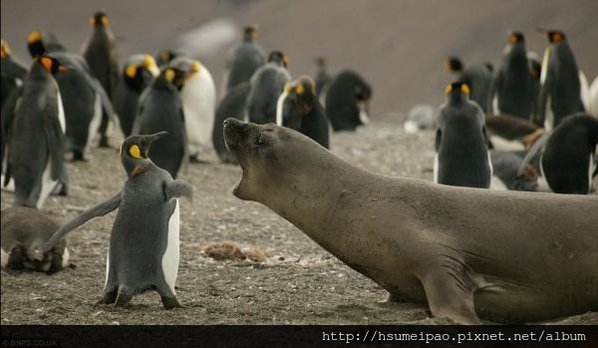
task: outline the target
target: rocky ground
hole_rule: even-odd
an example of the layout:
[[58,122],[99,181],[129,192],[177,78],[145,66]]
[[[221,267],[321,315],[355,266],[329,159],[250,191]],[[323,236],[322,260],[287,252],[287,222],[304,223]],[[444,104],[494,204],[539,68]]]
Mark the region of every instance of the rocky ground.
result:
[[[1,323],[9,324],[357,324],[446,323],[442,320],[429,318],[429,313],[424,306],[410,303],[382,303],[387,293],[373,282],[352,270],[317,245],[292,225],[262,205],[239,200],[230,193],[240,177],[241,169],[235,166],[220,164],[212,152],[204,156],[208,163],[191,165],[181,177],[193,183],[194,203],[181,202],[181,257],[177,285],[178,298],[185,308],[163,311],[158,294],[151,292],[135,297],[129,305],[123,308],[95,304],[102,296],[108,240],[115,213],[91,221],[70,235],[68,241],[74,269],[67,269],[51,276],[40,273],[2,274],[1,291]],[[433,133],[405,134],[398,124],[377,122],[354,133],[334,134],[331,140],[334,153],[360,167],[379,173],[432,179]],[[111,196],[120,190],[126,178],[115,149],[93,148],[88,163],[68,163],[72,185],[69,197],[51,197],[43,209],[62,224],[75,217],[80,209],[89,207]],[[266,262],[258,263],[247,261],[215,261],[201,253],[206,245],[230,241],[262,253],[267,257]],[[589,313],[550,322],[561,324],[598,324],[598,313]],[[2,210],[12,205],[13,195],[2,192]],[[112,143],[114,147],[122,140],[114,137]]]

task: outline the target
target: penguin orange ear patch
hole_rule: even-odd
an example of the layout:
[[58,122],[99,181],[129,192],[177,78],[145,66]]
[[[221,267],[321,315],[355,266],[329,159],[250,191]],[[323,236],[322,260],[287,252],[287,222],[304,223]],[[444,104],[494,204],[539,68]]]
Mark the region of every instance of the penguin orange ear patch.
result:
[[126,76],[132,79],[135,78],[137,70],[137,67],[134,65],[129,65],[125,70],[125,72]]
[[194,73],[198,72],[198,70],[199,72],[201,68],[201,64],[197,61],[194,61],[191,67],[191,71]]
[[510,34],[508,40],[510,44],[515,44],[517,41],[517,36],[514,34]]
[[283,55],[282,59],[282,63],[283,62],[285,66],[288,66],[289,62],[289,60],[287,56],[285,55]]
[[557,32],[556,31],[553,35],[553,40],[554,42],[558,42],[562,41],[562,37],[561,33]]
[[166,79],[171,83],[173,82],[176,74],[174,70],[170,69],[166,69],[165,74]]
[[28,37],[27,42],[30,44],[36,42],[41,41],[41,35],[39,31],[33,31]]
[[470,89],[468,85],[466,84],[462,84],[461,87],[461,92],[467,95],[471,94],[470,93]]
[[445,94],[449,94],[452,90],[452,84],[448,84],[445,88]]
[[110,25],[110,21],[108,17],[104,15],[104,16],[101,17],[101,22],[103,26],[108,26]]
[[299,84],[295,87],[295,91],[297,95],[301,95],[305,92],[305,88],[304,88],[303,84]]
[[129,147],[129,153],[133,158],[138,159],[142,159],[140,148],[136,145],[135,144]]

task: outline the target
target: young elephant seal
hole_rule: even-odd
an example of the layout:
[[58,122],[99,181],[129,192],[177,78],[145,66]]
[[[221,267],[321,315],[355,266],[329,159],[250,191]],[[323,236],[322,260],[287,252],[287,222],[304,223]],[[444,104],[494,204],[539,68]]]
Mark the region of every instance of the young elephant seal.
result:
[[259,125],[227,119],[224,126],[225,141],[230,151],[235,154],[243,170],[242,179],[233,192],[240,199],[261,202],[292,223],[323,247],[354,269],[375,281],[396,297],[415,302],[427,302],[433,315],[448,318],[460,323],[480,323],[478,316],[497,322],[514,323],[537,321],[585,312],[598,310],[598,232],[598,197],[512,192],[493,192],[488,190],[440,185],[414,179],[389,177],[370,173],[345,162],[300,133],[271,124]]

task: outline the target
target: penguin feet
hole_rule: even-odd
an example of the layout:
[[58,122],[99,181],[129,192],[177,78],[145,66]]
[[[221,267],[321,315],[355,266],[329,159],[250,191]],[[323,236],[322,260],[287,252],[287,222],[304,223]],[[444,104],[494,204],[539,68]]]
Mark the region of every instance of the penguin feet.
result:
[[73,153],[72,162],[88,162],[88,161],[84,156],[83,152],[78,151],[74,151]]
[[125,289],[119,289],[119,290],[114,303],[115,307],[121,307],[126,305],[132,299],[133,295],[132,293]]
[[110,148],[110,146],[108,138],[106,135],[101,135],[99,143],[99,147],[102,148]]
[[177,301],[176,297],[171,297],[161,296],[161,298],[163,305],[166,310],[168,310],[176,308],[180,308],[184,307]]
[[115,302],[116,300],[117,295],[117,291],[115,290],[111,291],[106,291],[103,296],[96,304],[111,304]]

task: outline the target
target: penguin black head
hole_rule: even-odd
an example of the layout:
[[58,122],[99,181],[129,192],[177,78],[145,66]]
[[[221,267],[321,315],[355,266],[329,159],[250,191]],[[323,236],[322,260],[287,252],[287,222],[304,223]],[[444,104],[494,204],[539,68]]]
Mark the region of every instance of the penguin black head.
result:
[[110,26],[110,21],[107,15],[104,11],[97,11],[90,19],[90,24],[96,27],[106,27]]
[[159,66],[167,65],[169,63],[178,56],[178,53],[174,52],[173,50],[167,49],[163,49],[156,55],[156,59]]
[[256,40],[258,37],[258,31],[256,26],[246,26],[244,29],[244,35],[243,40],[246,42],[250,42]]
[[565,40],[566,38],[565,34],[561,31],[557,30],[548,30],[539,28],[538,31],[543,34],[547,37],[550,43],[558,43]]
[[42,55],[46,52],[46,48],[42,40],[42,35],[40,31],[34,31],[29,34],[27,41],[28,47],[28,49],[32,58],[34,58]]
[[284,88],[284,92],[287,96],[283,105],[284,124],[290,128],[297,129],[300,127],[301,119],[307,115],[312,110],[317,99],[315,92],[315,82],[308,76],[302,76],[290,84],[288,81]]
[[470,90],[469,86],[465,83],[461,82],[455,82],[448,84],[445,88],[445,93],[448,99],[452,101],[457,101],[465,99],[469,99],[468,98],[470,94]]
[[287,67],[289,62],[288,57],[280,51],[273,51],[269,54],[268,61],[269,62],[273,62],[277,63],[282,66]]
[[65,72],[71,70],[69,67],[61,63],[56,59],[52,57],[43,55],[35,58],[35,62],[41,64],[44,68],[44,69],[50,73],[50,74],[55,75],[60,72]]
[[185,83],[187,78],[190,74],[189,72],[167,66],[162,68],[160,75],[157,79],[162,79],[173,86],[180,91]]
[[458,57],[454,56],[450,56],[445,62],[445,69],[450,72],[457,73],[459,73],[463,72],[464,67],[462,62]]
[[10,56],[10,49],[7,42],[3,39],[1,39],[1,59],[3,59]]
[[156,63],[154,59],[151,55],[145,55],[142,62],[138,64],[131,64],[127,66],[123,69],[123,77],[125,82],[129,88],[136,91],[141,92],[151,81],[158,73],[158,69]]
[[518,31],[512,31],[511,33],[510,31],[508,38],[508,42],[512,45],[513,45],[520,42],[524,43],[525,41],[525,39],[524,34]]
[[153,164],[149,158],[149,151],[152,143],[157,140],[168,134],[165,130],[151,135],[133,135],[126,138],[121,145],[120,152],[121,161],[129,177],[134,177],[148,170]]

